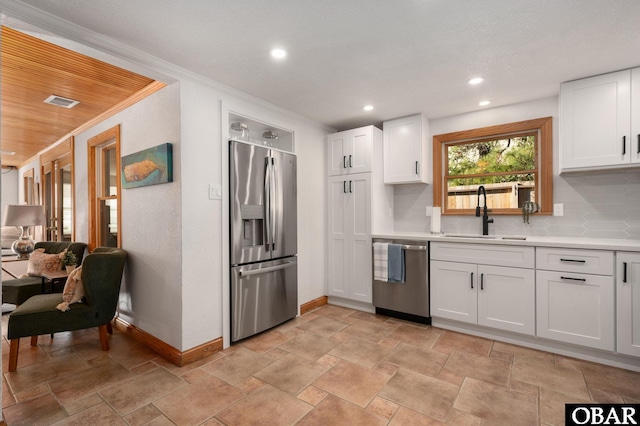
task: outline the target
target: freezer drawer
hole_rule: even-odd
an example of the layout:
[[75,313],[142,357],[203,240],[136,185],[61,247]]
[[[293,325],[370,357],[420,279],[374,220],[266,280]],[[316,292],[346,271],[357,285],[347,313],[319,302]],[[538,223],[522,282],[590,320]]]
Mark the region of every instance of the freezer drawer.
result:
[[405,257],[405,283],[384,282],[376,280],[373,281],[373,305],[379,313],[392,315],[396,313],[407,315],[407,319],[423,322],[430,323],[428,271],[428,241],[420,242],[404,240],[377,240],[373,242],[380,242],[402,244]]
[[235,267],[231,269],[231,337],[232,343],[268,329],[295,317],[297,313],[297,257],[288,258]]

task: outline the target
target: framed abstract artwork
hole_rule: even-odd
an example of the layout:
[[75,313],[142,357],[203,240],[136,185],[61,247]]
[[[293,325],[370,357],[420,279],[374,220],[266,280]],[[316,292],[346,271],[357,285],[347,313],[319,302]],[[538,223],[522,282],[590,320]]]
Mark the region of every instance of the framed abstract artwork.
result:
[[173,182],[172,169],[172,143],[166,143],[131,154],[122,157],[121,162],[122,173],[121,174],[121,180],[122,188],[127,189],[139,187]]

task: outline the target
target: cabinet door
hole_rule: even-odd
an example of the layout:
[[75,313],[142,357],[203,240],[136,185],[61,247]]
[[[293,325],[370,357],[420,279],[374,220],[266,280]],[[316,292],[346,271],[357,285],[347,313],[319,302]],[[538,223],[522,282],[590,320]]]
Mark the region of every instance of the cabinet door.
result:
[[612,276],[605,276],[544,271],[536,271],[537,336],[609,351],[614,351],[614,285]]
[[328,269],[329,295],[370,303],[372,302],[372,249],[371,226],[371,177],[369,173],[347,176],[329,177],[328,214],[329,240],[328,245]]
[[477,265],[471,264],[431,260],[430,265],[431,316],[436,317],[441,317],[476,324],[477,320]]
[[348,135],[349,147],[346,157],[346,162],[348,166],[348,173],[355,173],[372,172],[373,129],[371,125],[366,127],[360,128],[347,131]]
[[388,184],[399,183],[408,183],[427,182],[426,177],[429,171],[429,165],[423,162],[423,149],[427,149],[423,145],[422,115],[417,115],[384,122],[383,128],[384,164],[384,183]]
[[640,356],[640,253],[622,253],[618,252],[617,258],[617,352],[633,356]]
[[630,146],[631,162],[634,164],[640,164],[640,68],[636,68],[631,71],[632,76],[631,89],[632,90],[631,99],[632,104],[631,107],[632,114],[631,121],[631,148]]
[[348,170],[347,167],[347,162],[346,151],[348,147],[348,136],[347,132],[339,132],[327,136],[327,172],[328,176],[332,176],[346,174]]
[[369,173],[349,176],[346,198],[348,202],[347,215],[348,226],[351,231],[348,259],[348,283],[349,289],[348,298],[368,303],[372,303],[372,249],[371,226],[371,178]]
[[329,236],[327,249],[328,269],[327,273],[328,285],[328,293],[333,296],[346,297],[348,293],[347,282],[347,269],[348,267],[347,256],[349,252],[350,236],[349,224],[346,219],[347,215],[347,181],[343,178],[339,176],[329,178],[328,183],[328,205],[327,209],[328,223],[328,230]]
[[617,72],[562,84],[560,104],[560,171],[575,169],[604,168],[629,164],[631,156],[630,143],[630,130],[631,104],[630,83],[631,79],[630,70]]
[[514,268],[478,265],[479,278],[478,301],[478,324],[509,331],[531,335],[535,335],[535,272],[531,269]]
[[327,172],[329,176],[340,175],[355,173],[370,172],[372,160],[372,126],[349,130],[328,135],[327,140]]

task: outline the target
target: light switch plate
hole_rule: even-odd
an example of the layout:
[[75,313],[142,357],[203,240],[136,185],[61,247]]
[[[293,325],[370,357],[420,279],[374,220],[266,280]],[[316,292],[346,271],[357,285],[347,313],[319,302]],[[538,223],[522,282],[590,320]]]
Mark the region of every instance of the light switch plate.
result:
[[563,216],[564,214],[564,207],[562,203],[555,203],[553,206],[553,215],[556,216]]
[[222,193],[221,186],[216,184],[209,184],[209,199],[214,200],[218,200],[222,199]]

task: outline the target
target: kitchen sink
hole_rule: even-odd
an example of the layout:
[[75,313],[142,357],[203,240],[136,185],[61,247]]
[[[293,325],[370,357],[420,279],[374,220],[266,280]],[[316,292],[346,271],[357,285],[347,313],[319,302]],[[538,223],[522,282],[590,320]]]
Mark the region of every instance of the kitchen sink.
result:
[[506,236],[496,235],[491,235],[469,234],[443,234],[442,237],[453,238],[465,238],[497,240],[526,240],[527,236],[515,236],[517,235],[512,236],[504,235]]
[[452,238],[467,238],[488,239],[501,239],[501,237],[496,235],[491,235],[469,234],[443,234],[443,237]]

